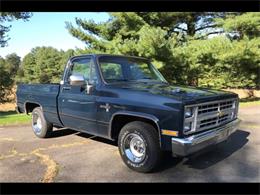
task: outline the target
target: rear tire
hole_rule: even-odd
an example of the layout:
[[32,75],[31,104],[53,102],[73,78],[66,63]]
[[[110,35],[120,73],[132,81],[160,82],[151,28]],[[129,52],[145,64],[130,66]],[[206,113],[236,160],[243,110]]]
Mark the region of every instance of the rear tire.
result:
[[32,114],[32,128],[35,135],[40,138],[45,138],[50,137],[53,129],[53,125],[46,120],[43,113],[41,108],[39,107],[37,107],[33,109]]
[[159,164],[162,157],[162,153],[160,147],[158,133],[155,128],[151,125],[147,123],[139,121],[135,121],[127,124],[122,128],[119,134],[118,140],[118,144],[119,150],[121,157],[126,165],[131,169],[135,171],[144,173],[153,171]]

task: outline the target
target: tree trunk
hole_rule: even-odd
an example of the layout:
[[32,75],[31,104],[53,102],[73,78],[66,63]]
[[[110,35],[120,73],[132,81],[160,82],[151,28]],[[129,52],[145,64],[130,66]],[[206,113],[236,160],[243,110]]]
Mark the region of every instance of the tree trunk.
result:
[[187,23],[187,35],[193,37],[195,34],[196,33],[195,28],[195,22],[191,21],[190,21],[188,22]]

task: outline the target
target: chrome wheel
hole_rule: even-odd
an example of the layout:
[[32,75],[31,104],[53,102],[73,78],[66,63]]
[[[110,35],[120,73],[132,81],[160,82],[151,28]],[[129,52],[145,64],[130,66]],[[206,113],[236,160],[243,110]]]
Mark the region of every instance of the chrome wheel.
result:
[[40,134],[41,132],[42,126],[42,122],[40,117],[37,113],[33,113],[32,116],[32,125],[33,129],[36,134]]
[[145,143],[143,139],[138,135],[134,133],[131,133],[127,135],[124,140],[123,148],[126,155],[129,160],[135,163],[139,163],[143,161],[145,157],[146,151]]

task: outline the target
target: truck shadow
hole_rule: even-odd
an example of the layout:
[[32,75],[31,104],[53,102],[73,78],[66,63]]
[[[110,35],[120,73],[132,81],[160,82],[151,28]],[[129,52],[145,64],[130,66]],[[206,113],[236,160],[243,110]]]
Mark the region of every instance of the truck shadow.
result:
[[171,154],[167,154],[165,155],[160,167],[159,166],[157,171],[161,171],[172,168],[176,166],[180,163],[184,164],[182,165],[187,165],[191,168],[198,169],[205,169],[227,158],[235,152],[242,148],[248,141],[249,132],[242,130],[238,130],[232,134],[228,140],[217,145],[207,148],[207,149],[188,157],[184,158],[175,158],[171,157]]
[[67,128],[59,128],[55,129],[52,133],[51,137],[49,137],[49,139],[58,137],[62,137],[74,134],[75,135],[85,138],[100,142],[101,142],[112,145],[117,146],[117,143],[114,141],[113,141],[103,138],[91,135],[91,134],[86,133],[77,131]]
[[171,155],[171,152],[164,152],[163,154],[163,158],[160,164],[161,165],[157,167],[154,171],[154,173],[159,172],[161,172],[167,170],[171,168],[173,168],[183,161],[183,158],[181,157],[174,157],[174,159]]
[[250,133],[244,130],[238,130],[232,134],[228,140],[206,150],[201,152],[196,155],[192,156],[186,161],[185,160],[184,164],[196,169],[204,169],[209,167],[227,158],[235,152],[242,148],[248,141],[248,137]]
[[117,142],[115,141],[109,140],[101,137],[90,135],[91,134],[84,133],[80,132],[82,133],[78,133],[77,136],[78,136],[90,139],[96,141],[111,145],[116,146],[117,146]]
[[66,128],[60,128],[56,129],[52,132],[51,137],[47,138],[49,139],[53,138],[62,137],[74,134],[76,134],[79,132]]

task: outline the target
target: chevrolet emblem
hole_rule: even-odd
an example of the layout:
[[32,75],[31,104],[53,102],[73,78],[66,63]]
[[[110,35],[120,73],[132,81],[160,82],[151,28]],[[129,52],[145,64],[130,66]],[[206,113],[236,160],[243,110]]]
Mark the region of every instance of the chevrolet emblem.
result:
[[220,111],[218,111],[218,116],[221,117],[225,114],[224,113]]
[[110,107],[111,108],[109,104],[107,103],[104,105],[100,105],[100,108],[103,108],[107,111],[105,112],[109,112]]

